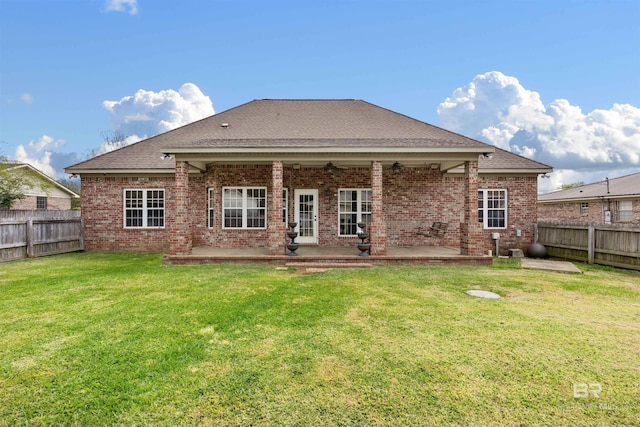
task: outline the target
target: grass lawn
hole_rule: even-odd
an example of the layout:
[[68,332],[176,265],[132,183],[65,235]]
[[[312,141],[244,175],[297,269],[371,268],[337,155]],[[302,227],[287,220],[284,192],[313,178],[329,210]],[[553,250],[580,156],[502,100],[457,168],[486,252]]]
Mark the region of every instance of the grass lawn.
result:
[[[309,274],[266,266],[163,266],[159,255],[80,253],[0,264],[0,425],[213,425],[447,426],[640,425],[640,273],[580,265],[582,276],[520,269],[518,261],[501,260],[492,267],[384,267],[338,270]],[[497,301],[466,296],[469,289],[487,289],[503,296]]]

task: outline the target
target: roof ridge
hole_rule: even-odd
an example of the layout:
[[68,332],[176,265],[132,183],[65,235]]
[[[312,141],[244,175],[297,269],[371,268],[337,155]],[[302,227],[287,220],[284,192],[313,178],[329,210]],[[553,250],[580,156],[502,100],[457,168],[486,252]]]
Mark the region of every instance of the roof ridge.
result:
[[350,98],[264,98],[262,99],[256,99],[253,101],[356,101],[367,102],[360,99]]

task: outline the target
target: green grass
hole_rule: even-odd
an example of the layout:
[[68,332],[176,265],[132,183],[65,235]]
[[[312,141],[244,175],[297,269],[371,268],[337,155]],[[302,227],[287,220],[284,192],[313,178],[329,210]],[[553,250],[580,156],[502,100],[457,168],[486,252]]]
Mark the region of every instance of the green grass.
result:
[[[582,276],[520,269],[517,261],[501,261],[491,268],[404,267],[340,270],[309,274],[263,266],[163,266],[159,255],[82,253],[0,264],[0,425],[213,425],[443,426],[640,425],[640,277],[639,273],[581,265]],[[574,384],[600,384],[600,397],[574,398]],[[500,300],[473,298],[464,293],[470,289],[485,289],[502,295]]]

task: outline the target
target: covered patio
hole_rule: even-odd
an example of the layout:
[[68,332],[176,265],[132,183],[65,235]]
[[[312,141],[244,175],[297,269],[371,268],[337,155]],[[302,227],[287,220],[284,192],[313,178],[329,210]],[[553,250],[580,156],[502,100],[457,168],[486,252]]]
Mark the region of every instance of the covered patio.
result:
[[491,265],[493,257],[482,255],[462,255],[458,248],[435,246],[388,247],[385,255],[360,256],[357,247],[333,246],[300,246],[297,252],[298,256],[290,256],[284,253],[280,254],[270,254],[269,248],[217,248],[206,246],[198,246],[193,248],[190,254],[176,255],[168,254],[164,256],[164,264],[181,265],[228,263],[263,263],[272,265],[308,267],[326,267],[330,268],[351,267],[366,267],[380,265]]

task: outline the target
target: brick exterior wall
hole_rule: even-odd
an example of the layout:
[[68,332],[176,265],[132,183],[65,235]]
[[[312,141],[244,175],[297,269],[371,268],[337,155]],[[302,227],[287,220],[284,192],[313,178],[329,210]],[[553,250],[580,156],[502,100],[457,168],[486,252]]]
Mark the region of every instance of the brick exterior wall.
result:
[[587,214],[581,214],[581,202],[563,203],[538,203],[539,221],[553,221],[567,222],[577,224],[604,224],[604,210],[608,208],[611,212],[611,222],[623,224],[640,224],[640,198],[632,200],[632,221],[628,222],[620,222],[618,219],[618,204],[616,200],[590,200]]
[[170,229],[170,247],[172,255],[180,255],[189,254],[192,249],[192,237],[190,212],[189,175],[189,166],[187,162],[183,161],[176,161],[175,183],[174,190],[175,194],[174,203],[174,218],[168,225]]
[[[53,197],[47,196],[47,210],[71,210],[71,199],[62,197]],[[12,204],[12,209],[19,210],[37,210],[37,196],[27,196],[23,199],[17,200]]]
[[[86,177],[82,176],[82,214],[85,220],[85,245],[88,250],[165,252],[169,250],[169,228],[175,213],[175,176],[142,178],[130,177]],[[444,174],[428,168],[406,168],[396,174],[384,167],[382,178],[382,204],[386,221],[386,247],[423,245],[460,247],[460,224],[464,222],[464,177]],[[222,187],[231,186],[267,187],[267,207],[274,207],[272,185],[274,173],[270,165],[217,165],[209,167],[204,176],[189,176],[189,212],[193,246],[204,245],[235,248],[252,247],[269,248],[271,236],[268,229],[242,230],[222,230]],[[319,189],[319,246],[355,246],[359,241],[357,236],[338,236],[338,190],[342,188],[371,188],[372,168],[340,169],[330,172],[320,168],[305,168],[298,169],[284,168],[282,172],[283,188],[289,189],[288,208],[289,221],[294,219],[294,189]],[[483,230],[477,246],[484,252],[496,248],[490,233],[498,231],[501,235],[500,245],[504,254],[508,248],[526,248],[533,240],[533,226],[537,219],[537,176],[499,176],[479,175],[478,189],[506,189],[508,201],[507,229]],[[165,229],[123,229],[123,192],[124,188],[165,188]],[[436,221],[449,222],[449,229],[443,239],[415,235],[418,227],[426,228]],[[207,189],[212,188],[214,193],[213,228],[208,228]],[[267,213],[267,222],[274,214],[281,220],[281,211],[275,212],[270,208]],[[521,230],[521,237],[516,236],[516,229]],[[282,245],[286,241],[282,232]]]
[[382,163],[378,161],[372,162],[371,175],[372,203],[372,217],[369,230],[371,247],[369,252],[373,255],[386,255],[387,235],[386,220],[384,198],[384,187],[383,180],[384,172]]
[[271,213],[282,212],[283,206],[282,194],[283,188],[283,166],[282,162],[277,161],[272,164],[272,177],[271,196],[268,200],[270,201],[267,212],[269,235],[269,249],[271,254],[282,254],[285,249],[285,241],[283,238],[286,232],[287,227],[283,221],[281,215],[268,214]]

